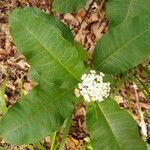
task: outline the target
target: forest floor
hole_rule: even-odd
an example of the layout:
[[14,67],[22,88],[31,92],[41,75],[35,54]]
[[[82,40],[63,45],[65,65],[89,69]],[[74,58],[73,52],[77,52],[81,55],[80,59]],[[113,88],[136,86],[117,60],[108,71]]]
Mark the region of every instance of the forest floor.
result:
[[[14,9],[18,7],[23,7],[28,6],[37,7],[41,9],[48,14],[51,13],[51,0],[0,0],[0,87],[5,80],[7,72],[9,76],[6,86],[5,97],[8,108],[17,101],[20,96],[20,88],[22,84],[23,89],[23,93],[26,94],[30,92],[34,85],[34,84],[28,77],[28,70],[30,67],[22,55],[18,53],[14,44],[11,38],[8,27],[8,16],[10,12]],[[99,4],[94,3],[89,10],[89,4],[82,9],[75,13],[62,15],[63,14],[54,14],[69,26],[73,33],[74,39],[82,44],[88,53],[88,59],[87,63],[90,64],[92,63],[92,58],[93,50],[98,39],[107,31],[108,27],[108,21],[106,17],[105,10],[105,0],[104,0]],[[126,81],[121,84],[121,88],[115,98],[119,105],[124,108],[127,109],[136,121],[139,126],[140,128],[140,124],[142,116],[141,117],[141,112],[144,113],[144,122],[147,128],[148,133],[150,130],[150,106],[147,101],[144,94],[140,90],[135,87],[136,84]],[[76,150],[81,148],[87,135],[84,125],[85,111],[84,104],[80,104],[74,112],[72,124],[69,133],[65,146],[67,150]],[[139,78],[140,78],[143,83],[147,85],[150,91],[150,78],[144,76],[143,66],[148,70],[150,70],[150,61],[146,60],[145,62],[134,69],[134,75]],[[1,146],[9,150],[24,150],[33,148],[38,150],[37,145],[29,145],[17,146],[8,144],[2,139],[0,139],[0,146]],[[50,146],[50,141],[49,137],[47,137],[40,142],[47,150]],[[141,133],[141,138],[144,138],[142,132]],[[4,114],[0,114],[1,116]],[[139,133],[140,129],[139,127]]]

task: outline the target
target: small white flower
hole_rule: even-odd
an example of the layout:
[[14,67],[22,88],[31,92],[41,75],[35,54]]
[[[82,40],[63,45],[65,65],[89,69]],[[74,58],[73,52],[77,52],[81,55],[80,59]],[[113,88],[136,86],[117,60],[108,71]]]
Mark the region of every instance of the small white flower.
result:
[[95,70],[91,70],[90,73],[92,74],[96,74],[96,71]]
[[100,101],[98,102],[102,101],[109,96],[110,88],[110,83],[103,82],[103,77],[105,76],[101,71],[99,75],[97,75],[95,70],[91,70],[90,73],[86,74],[83,74],[81,78],[82,81],[83,82],[78,84],[78,89],[80,90],[80,94],[85,98],[83,99],[87,102],[94,101]]
[[105,75],[101,72],[100,71],[100,76],[104,77]]
[[87,76],[87,74],[83,74],[81,78],[81,80],[84,80]]

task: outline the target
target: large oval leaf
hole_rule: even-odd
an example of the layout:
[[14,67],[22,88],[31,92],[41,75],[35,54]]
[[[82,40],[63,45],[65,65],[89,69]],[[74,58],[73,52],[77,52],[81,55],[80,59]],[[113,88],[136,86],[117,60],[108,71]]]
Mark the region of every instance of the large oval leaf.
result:
[[109,99],[100,103],[96,103],[95,102],[94,107],[90,105],[87,109],[87,116],[86,114],[87,122],[87,128],[89,132],[91,139],[91,143],[94,150],[146,150],[146,147],[144,143],[139,137],[138,133],[138,129],[136,124],[133,120],[131,116],[124,110],[121,110],[114,100]]
[[[52,16],[48,16],[44,17],[44,15],[37,15],[40,13],[35,13],[34,14],[35,10],[30,8],[22,9],[18,9],[11,14],[9,21],[11,34],[18,49],[27,59],[28,63],[36,70],[38,74],[47,80],[53,83],[58,83],[62,87],[74,86],[80,79],[81,74],[84,72],[84,67],[83,63],[79,58],[77,49],[62,36],[62,31],[57,27],[54,19]],[[36,9],[36,11],[40,11],[42,13],[40,10]]]
[[0,135],[4,138],[6,142],[19,145],[21,144],[34,143],[42,139],[46,136],[53,132],[61,126],[66,118],[69,116],[73,109],[73,103],[75,100],[75,98],[73,94],[67,90],[62,89],[57,86],[53,84],[49,84],[44,80],[40,79],[41,81],[38,86],[31,91],[28,95],[23,97],[20,102],[17,103],[8,110],[8,111],[3,117],[0,121]]
[[107,15],[110,22],[110,28],[115,26],[116,25],[120,24],[122,21],[127,20],[136,16],[148,14],[150,14],[150,1],[148,0],[110,0],[109,2],[108,0],[107,7]]
[[150,55],[150,46],[149,42],[150,36],[150,17],[148,16],[145,16],[141,17],[134,17],[136,18],[129,20],[131,21],[126,21],[112,29],[100,39],[97,44],[95,49],[94,58],[94,62],[95,68],[102,71],[106,73],[115,74],[126,71],[134,67],[140,63],[149,55]]
[[86,4],[87,0],[62,0],[64,1],[60,0],[54,0],[53,5],[53,9],[58,12],[63,13],[69,13],[74,12],[81,8]]
[[75,100],[73,93],[73,89],[77,84],[80,80],[80,76],[84,73],[84,66],[78,53],[78,50],[70,42],[66,41],[65,37],[62,30],[57,26],[54,18],[46,15],[37,9],[26,8],[24,9],[18,9],[13,12],[10,16],[9,20],[10,28],[11,33],[16,45],[20,52],[24,55],[31,66],[30,72],[34,81],[36,81],[38,85],[33,89],[29,95],[23,97],[20,101],[10,108],[0,121],[0,134],[8,143],[19,144],[33,143],[43,138],[61,126],[65,119],[69,116],[73,109],[73,105]]

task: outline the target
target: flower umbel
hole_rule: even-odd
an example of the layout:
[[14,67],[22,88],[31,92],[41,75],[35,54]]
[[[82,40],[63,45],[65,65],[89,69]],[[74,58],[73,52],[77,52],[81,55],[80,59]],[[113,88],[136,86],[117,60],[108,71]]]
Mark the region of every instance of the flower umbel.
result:
[[83,99],[87,102],[94,101],[102,101],[109,96],[110,88],[110,83],[108,82],[103,82],[103,77],[105,76],[101,71],[100,74],[96,74],[96,71],[95,70],[91,70],[90,73],[86,74],[83,74],[81,78],[82,81],[83,82],[78,84],[79,91],[80,89],[80,94],[85,98]]

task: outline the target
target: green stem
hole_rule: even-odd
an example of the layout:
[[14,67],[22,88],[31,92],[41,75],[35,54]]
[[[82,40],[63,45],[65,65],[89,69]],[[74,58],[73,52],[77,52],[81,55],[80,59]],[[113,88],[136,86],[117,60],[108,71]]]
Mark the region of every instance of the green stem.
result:
[[55,150],[55,146],[56,140],[57,131],[55,131],[52,136],[52,138],[50,150]]
[[6,77],[4,81],[0,90],[0,104],[1,102],[0,110],[3,114],[7,112],[7,109],[5,99],[5,94],[6,86],[8,79],[8,74],[6,74]]
[[65,121],[63,127],[63,134],[62,139],[60,145],[59,150],[64,150],[65,143],[69,130],[71,125],[72,115],[72,113]]
[[121,79],[120,78],[118,82],[117,80],[114,86],[115,87],[116,86],[114,93],[111,93],[111,97],[114,98],[118,92],[120,88],[121,88],[127,77],[127,74],[123,74],[123,77]]
[[[144,87],[146,87],[147,88],[142,82],[141,80],[141,82],[134,76],[132,76],[130,80],[130,77],[128,80],[132,81],[130,82],[135,82],[140,90],[141,91],[142,91],[145,96],[148,102],[149,101],[150,103],[150,97],[147,92],[147,91]],[[143,85],[144,85],[145,86],[143,86]],[[142,86],[142,87],[141,88],[141,86]],[[143,89],[144,88],[144,91]],[[146,91],[146,92],[145,93],[145,91]]]
[[147,89],[147,85],[146,87],[145,85],[141,80],[141,78],[140,80],[137,76],[136,78],[142,86],[146,92],[148,97],[147,98],[149,99],[147,99],[150,103],[150,92],[148,88]]
[[[95,112],[96,118],[98,118],[98,114],[96,109],[95,102],[91,100],[91,103],[93,108]],[[98,103],[97,101],[96,103]]]
[[39,150],[45,150],[45,147],[39,142],[38,142],[35,144]]
[[34,150],[33,146],[28,144],[28,145],[25,146],[30,150]]
[[144,67],[142,65],[142,68],[147,75],[149,78],[150,76],[150,71]]

